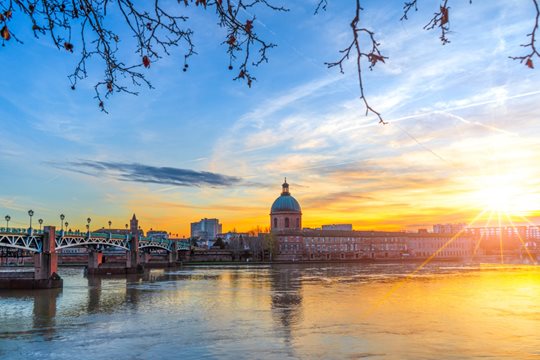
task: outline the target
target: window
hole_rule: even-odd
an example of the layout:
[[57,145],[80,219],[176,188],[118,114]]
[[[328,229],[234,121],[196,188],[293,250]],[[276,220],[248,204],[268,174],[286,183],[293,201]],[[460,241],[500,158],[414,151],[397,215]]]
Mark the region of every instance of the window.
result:
[[278,219],[276,218],[274,218],[274,228],[277,228],[278,226]]
[[289,223],[289,218],[285,218],[285,228],[289,228],[290,224]]
[[299,218],[296,218],[296,228],[300,228],[300,222]]

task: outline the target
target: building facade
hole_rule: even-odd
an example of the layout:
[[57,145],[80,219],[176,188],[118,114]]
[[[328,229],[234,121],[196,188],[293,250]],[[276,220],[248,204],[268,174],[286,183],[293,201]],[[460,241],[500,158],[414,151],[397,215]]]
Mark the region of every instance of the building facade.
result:
[[200,239],[205,241],[214,240],[218,234],[222,233],[222,224],[220,224],[218,219],[214,218],[213,219],[203,218],[199,222],[195,222],[191,223],[191,237]]
[[363,231],[314,230],[305,230],[301,231],[282,231],[276,234],[278,246],[276,259],[286,261],[327,260],[383,259],[427,258],[432,257],[436,259],[465,259],[472,256],[474,249],[474,242],[470,235],[464,234],[458,236],[450,234],[393,232]]
[[270,229],[276,240],[276,255],[275,260],[288,261],[378,259],[432,258],[437,259],[466,259],[471,257],[475,250],[474,236],[465,232],[447,228],[439,232],[430,232],[425,231],[410,232],[354,231],[351,224],[342,224],[324,225],[322,229],[302,229],[302,214],[300,204],[289,192],[289,184],[285,181],[282,186],[282,192],[272,205],[270,215]]
[[329,230],[348,231],[352,231],[353,229],[352,224],[331,224],[327,225],[322,225],[322,230]]

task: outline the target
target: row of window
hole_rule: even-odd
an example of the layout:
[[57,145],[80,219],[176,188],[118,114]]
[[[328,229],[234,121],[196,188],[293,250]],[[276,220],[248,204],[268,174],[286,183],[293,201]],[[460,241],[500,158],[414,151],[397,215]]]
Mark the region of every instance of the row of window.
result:
[[[311,250],[312,252],[319,251],[331,251],[335,252],[344,251],[359,251],[359,250],[368,252],[371,251],[407,251],[407,246],[400,244],[382,244],[382,246],[361,246],[358,244],[325,245],[319,245],[312,244],[306,246],[306,250]],[[291,250],[295,251],[299,250],[303,250],[304,246],[298,243],[285,243],[279,245],[279,250],[285,250],[283,251]]]
[[458,248],[465,249],[467,245],[463,242],[454,242],[447,244],[449,245],[443,246],[447,243],[438,242],[436,243],[430,242],[417,242],[415,247],[422,249],[427,248],[440,248],[444,246],[444,247],[449,248]]
[[[286,228],[290,228],[291,222],[289,218],[287,216],[284,220],[284,227]],[[276,216],[273,221],[274,223],[274,228],[278,228],[278,219]],[[300,219],[298,218],[295,219],[296,224],[296,228],[300,228]]]

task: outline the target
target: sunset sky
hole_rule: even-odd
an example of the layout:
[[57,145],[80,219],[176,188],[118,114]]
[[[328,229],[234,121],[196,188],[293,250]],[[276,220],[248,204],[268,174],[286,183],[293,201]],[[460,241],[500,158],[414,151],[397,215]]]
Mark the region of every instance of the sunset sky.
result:
[[[337,69],[326,69],[325,61],[336,61],[350,40],[349,23],[354,14],[352,1],[330,1],[326,13],[313,15],[317,0],[286,2],[292,11],[279,14],[266,10],[259,13],[253,30],[279,46],[269,51],[269,62],[253,70],[257,80],[251,88],[231,80],[235,75],[228,67],[223,31],[217,26],[214,11],[191,7],[188,11],[198,54],[191,60],[188,72],[182,72],[182,49],[145,70],[155,89],[140,89],[140,95],[115,94],[107,103],[109,114],[100,112],[92,93],[95,79],[103,73],[99,63],[91,67],[92,75],[72,92],[67,76],[77,63],[77,42],[74,54],[56,50],[47,38],[36,40],[23,27],[18,30],[24,45],[11,41],[0,49],[0,127],[0,220],[9,213],[12,227],[28,225],[28,208],[48,224],[59,225],[58,214],[64,213],[72,228],[82,228],[88,216],[94,228],[106,226],[108,219],[121,228],[135,212],[143,228],[163,229],[189,237],[189,223],[204,217],[219,217],[225,230],[246,231],[257,226],[268,227],[270,206],[279,193],[286,175],[292,195],[301,203],[306,228],[331,223],[352,223],[355,229],[413,229],[443,222],[468,222],[484,209],[509,212],[515,222],[540,221],[540,60],[534,70],[508,57],[525,54],[522,46],[533,26],[533,1],[465,1],[452,3],[450,44],[441,46],[438,32],[422,30],[439,3],[420,2],[420,10],[401,23],[402,1],[363,1],[365,26],[376,31],[383,54],[390,58],[364,74],[369,103],[382,113],[388,125],[379,125],[373,116],[367,116],[359,97],[357,78],[352,62],[341,75]],[[126,50],[130,62],[138,57]]]

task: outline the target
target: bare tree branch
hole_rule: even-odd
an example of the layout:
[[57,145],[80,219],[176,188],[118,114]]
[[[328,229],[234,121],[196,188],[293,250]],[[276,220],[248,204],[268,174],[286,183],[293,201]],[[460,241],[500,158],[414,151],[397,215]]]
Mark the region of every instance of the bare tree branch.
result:
[[[16,42],[23,42],[12,30],[10,22],[15,18],[29,20],[34,37],[48,36],[57,48],[70,54],[76,53],[80,56],[73,72],[69,77],[71,88],[75,90],[78,82],[88,77],[88,62],[96,60],[103,64],[104,72],[100,80],[94,85],[95,97],[100,108],[106,112],[104,101],[115,92],[137,94],[137,88],[142,85],[153,88],[146,76],[149,68],[164,55],[171,55],[174,48],[181,48],[184,55],[183,72],[189,69],[188,61],[196,52],[192,38],[194,33],[188,25],[189,18],[184,15],[185,7],[193,6],[204,11],[213,8],[217,17],[217,23],[226,33],[223,44],[229,57],[229,70],[237,69],[232,80],[244,80],[250,88],[255,78],[252,74],[252,68],[268,61],[268,51],[277,45],[263,39],[256,33],[254,9],[266,8],[279,12],[289,11],[285,7],[272,4],[269,0],[177,0],[177,5],[164,7],[164,0],[154,0],[135,3],[131,0],[0,0],[0,40],[3,46],[12,39]],[[361,62],[367,59],[371,71],[378,62],[385,63],[386,56],[382,55],[374,32],[360,25],[360,15],[363,10],[359,0],[355,0],[355,14],[350,24],[352,38],[348,46],[340,50],[341,58],[334,62],[325,63],[329,68],[336,67],[343,73],[344,63],[352,57],[355,59],[361,98],[366,108],[366,114],[375,114],[381,124],[385,124],[381,114],[369,105],[366,97]],[[119,46],[123,41],[107,20],[111,14],[123,19],[120,26],[127,28],[127,41],[131,36],[135,42],[135,52],[140,60],[127,64],[118,54]],[[522,63],[530,68],[534,68],[533,58],[540,58],[540,54],[536,47],[536,41],[540,18],[540,0],[532,0],[536,12],[533,29],[527,36],[531,41],[521,45],[529,51],[525,55],[509,57]],[[426,30],[440,29],[440,39],[443,45],[450,42],[449,0],[440,0],[439,9],[425,26]],[[412,11],[418,11],[418,0],[408,0],[403,2],[403,14],[400,20],[407,20]],[[318,0],[314,14],[327,10],[328,0]],[[360,44],[365,38],[372,45],[365,50]]]
[[328,3],[328,1],[326,0],[319,0],[319,1],[316,8],[314,12],[314,15],[316,15],[321,11],[326,11]]
[[[57,48],[71,53],[75,51],[81,55],[70,78],[71,88],[75,90],[79,81],[88,77],[88,62],[92,59],[98,59],[104,66],[103,78],[94,85],[95,97],[100,108],[106,112],[104,102],[114,92],[123,92],[137,94],[135,89],[143,84],[152,89],[144,71],[165,55],[170,55],[173,48],[183,47],[184,55],[183,71],[189,70],[188,59],[196,53],[194,44],[192,40],[193,32],[187,25],[188,17],[181,14],[183,7],[194,5],[203,9],[215,7],[219,26],[225,29],[227,33],[225,42],[230,59],[229,68],[232,69],[235,62],[239,60],[239,73],[234,79],[245,79],[249,87],[255,79],[251,74],[251,67],[268,61],[267,51],[276,45],[266,42],[254,32],[254,18],[246,18],[244,10],[260,5],[276,11],[288,11],[283,7],[273,5],[267,0],[180,0],[176,6],[165,8],[162,0],[156,0],[136,4],[130,0],[0,0],[0,34],[3,47],[10,39],[21,42],[11,30],[8,23],[14,17],[30,19],[35,37],[42,35],[50,36],[53,43]],[[128,64],[118,57],[119,43],[123,40],[111,27],[106,15],[113,13],[120,16],[129,33],[135,41],[139,62]],[[73,37],[74,28],[77,36]]]
[[447,38],[447,34],[449,31],[449,13],[448,0],[444,0],[443,4],[440,7],[440,11],[435,13],[433,17],[428,24],[427,23],[424,27],[425,30],[431,30],[438,27],[441,31],[440,39],[443,45],[448,43],[451,41]]
[[530,42],[520,46],[527,48],[530,50],[528,54],[522,56],[518,56],[510,57],[511,59],[520,61],[520,63],[525,63],[526,66],[532,69],[534,68],[533,57],[540,58],[540,54],[536,47],[536,37],[539,27],[540,11],[539,0],[532,0],[535,8],[536,14],[533,29],[531,33],[527,34],[527,37],[530,37]]
[[[362,73],[361,61],[363,57],[367,58],[370,63],[369,69],[372,70],[375,65],[379,62],[384,63],[387,58],[380,53],[379,46],[380,44],[376,41],[374,32],[371,31],[365,28],[360,28],[358,25],[360,21],[360,14],[362,10],[360,0],[356,0],[356,4],[355,15],[350,24],[352,35],[352,40],[349,46],[339,51],[344,55],[337,61],[333,62],[325,63],[329,68],[338,67],[343,74],[343,66],[345,61],[349,59],[351,55],[355,56],[360,92],[360,99],[363,101],[366,108],[366,117],[370,112],[377,116],[380,124],[386,124],[380,113],[370,106],[365,95]],[[360,34],[366,34],[371,43],[371,49],[367,52],[362,52],[360,44]]]

